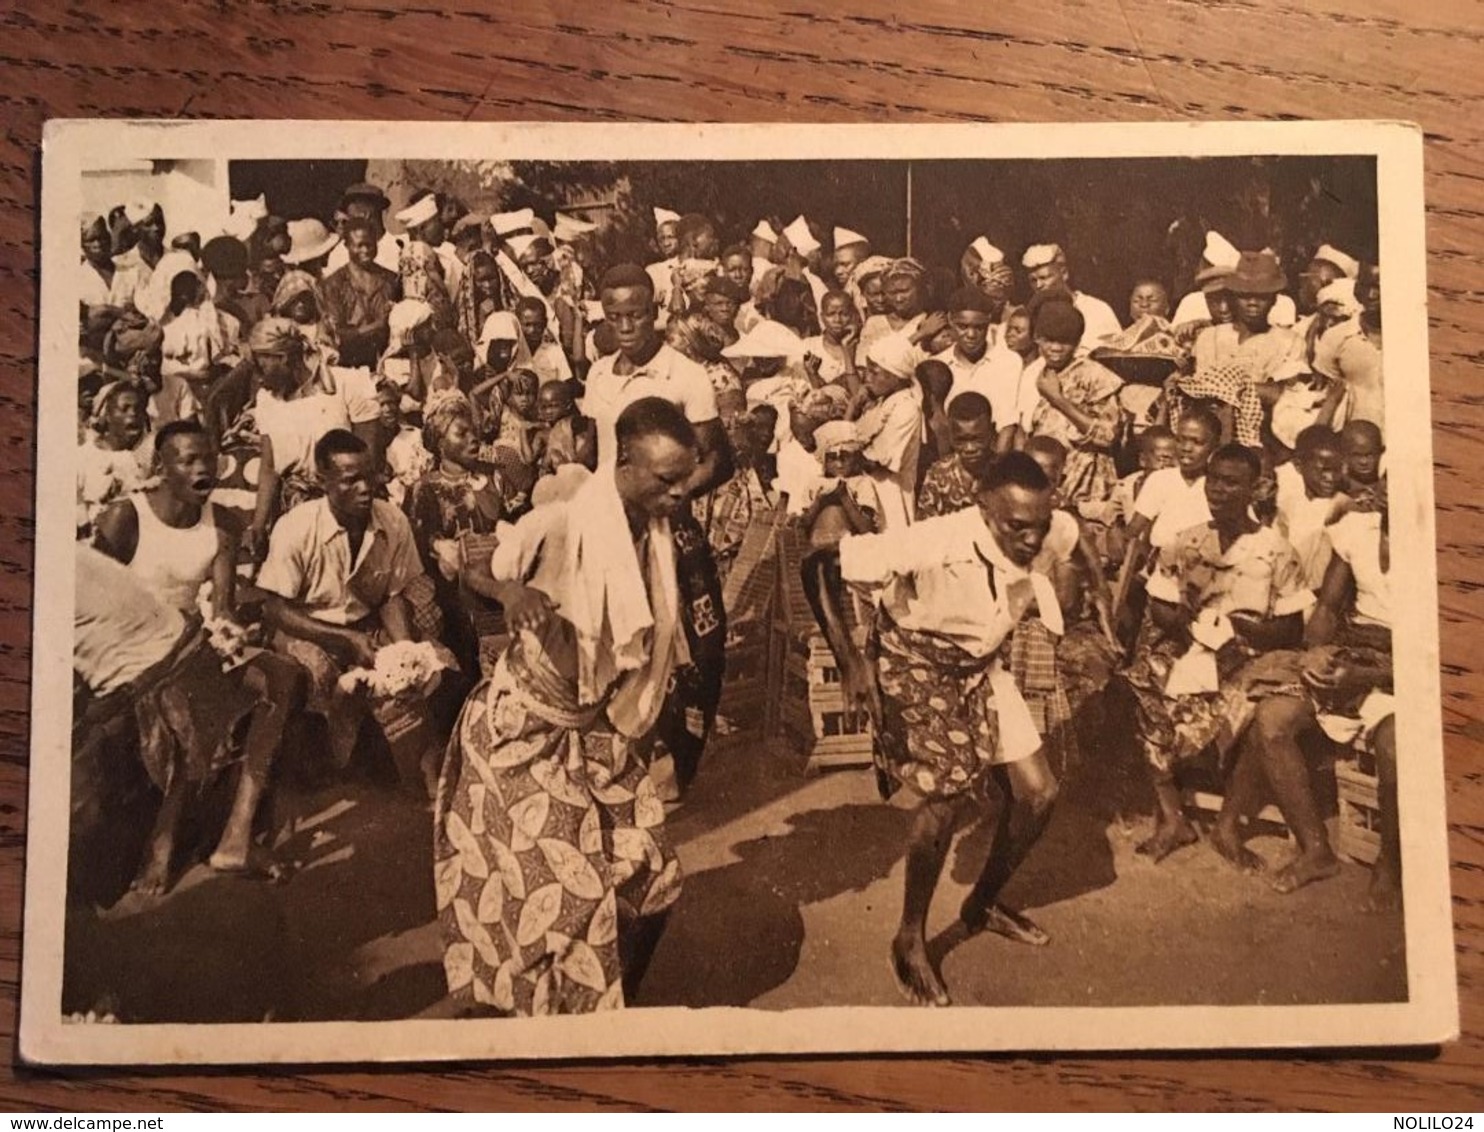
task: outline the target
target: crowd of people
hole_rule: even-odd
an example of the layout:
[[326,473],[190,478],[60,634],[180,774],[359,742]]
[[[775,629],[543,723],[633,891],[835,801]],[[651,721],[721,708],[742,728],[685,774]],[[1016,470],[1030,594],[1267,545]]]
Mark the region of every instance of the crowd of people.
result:
[[[594,224],[525,210],[482,216],[432,188],[415,193],[387,231],[388,196],[374,184],[348,186],[332,221],[271,217],[263,201],[235,202],[219,233],[172,233],[160,205],[137,200],[81,222],[74,821],[108,807],[82,790],[113,751],[135,748],[163,800],[135,888],[159,894],[172,882],[178,830],[209,781],[236,763],[236,793],[208,863],[223,872],[273,868],[253,830],[289,728],[319,719],[331,774],[383,738],[406,779],[433,799],[434,887],[451,1005],[510,1014],[581,1012],[630,1002],[683,881],[665,832],[666,809],[692,782],[717,721],[727,659],[727,580],[748,531],[761,521],[795,529],[806,548],[800,580],[841,673],[848,713],[870,721],[881,793],[916,799],[892,969],[910,1001],[944,1006],[951,999],[925,948],[925,921],[952,834],[972,817],[996,823],[987,860],[960,913],[966,928],[1043,946],[1048,934],[999,895],[1048,824],[1075,748],[1105,742],[1111,701],[1123,695],[1157,806],[1140,852],[1157,862],[1198,841],[1179,784],[1185,763],[1214,751],[1225,798],[1208,840],[1220,857],[1288,893],[1338,871],[1307,762],[1315,733],[1368,750],[1380,780],[1382,844],[1370,891],[1377,906],[1399,901],[1379,267],[1324,244],[1291,276],[1269,248],[1239,249],[1212,231],[1190,293],[1142,278],[1119,310],[1075,285],[1075,250],[1039,243],[1010,258],[981,235],[949,266],[884,253],[857,231],[773,216],[732,234],[707,217],[654,208],[653,263],[595,263]],[[1269,865],[1245,845],[1253,815],[1275,800],[1296,843],[1292,860]]]

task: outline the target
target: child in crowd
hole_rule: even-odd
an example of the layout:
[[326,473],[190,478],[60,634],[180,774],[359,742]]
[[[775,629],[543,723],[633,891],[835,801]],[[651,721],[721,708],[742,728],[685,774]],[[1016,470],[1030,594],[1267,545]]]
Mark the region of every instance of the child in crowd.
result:
[[1373,492],[1382,479],[1385,450],[1384,439],[1380,428],[1373,421],[1355,420],[1346,424],[1339,434],[1346,465],[1346,481],[1344,490],[1355,500]]
[[820,304],[821,333],[804,340],[804,364],[813,384],[840,383],[852,396],[858,391],[860,383],[855,357],[856,344],[859,338],[859,324],[857,310],[851,297],[843,290],[833,289],[826,292]]
[[535,372],[540,382],[571,379],[572,371],[566,355],[559,344],[551,339],[548,333],[549,316],[545,302],[533,296],[524,296],[515,303],[515,315],[519,324],[521,338],[517,348],[517,358],[522,359],[524,365]]
[[815,452],[821,471],[813,483],[802,521],[804,530],[814,532],[818,523],[839,524],[847,534],[875,533],[881,508],[874,480],[866,472],[862,441],[852,423],[841,420],[827,422],[818,426],[813,433]]
[[1153,425],[1140,435],[1138,443],[1138,470],[1120,479],[1107,500],[1088,500],[1078,504],[1078,512],[1104,561],[1115,565],[1123,560],[1127,546],[1128,525],[1133,520],[1138,494],[1153,472],[1177,466],[1176,438],[1167,426]]
[[1306,588],[1317,591],[1321,586],[1333,551],[1325,529],[1348,509],[1350,498],[1341,490],[1345,480],[1346,464],[1340,437],[1332,430],[1320,425],[1311,425],[1297,435],[1294,460],[1276,468],[1276,526],[1298,555]]
[[579,464],[591,468],[596,466],[596,423],[578,412],[572,394],[570,383],[552,380],[541,385],[537,397],[536,414],[539,421],[547,429],[545,453],[542,463],[543,473],[553,473],[564,464]]
[[433,457],[423,444],[423,429],[407,424],[401,411],[402,392],[395,384],[383,383],[377,390],[385,468],[383,472],[388,499],[399,508],[403,506],[407,492],[433,465]]

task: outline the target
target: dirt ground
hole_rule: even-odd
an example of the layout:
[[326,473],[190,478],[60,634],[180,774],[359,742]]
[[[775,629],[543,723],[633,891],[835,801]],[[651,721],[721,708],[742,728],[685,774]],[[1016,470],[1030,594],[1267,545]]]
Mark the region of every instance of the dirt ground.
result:
[[[1201,843],[1155,866],[1132,851],[1147,825],[1148,800],[1126,769],[1086,761],[1069,775],[1051,828],[1005,895],[1052,934],[1052,945],[1035,950],[991,935],[965,939],[952,928],[960,900],[981,865],[988,843],[983,827],[964,831],[952,851],[930,920],[931,946],[957,1003],[982,1005],[1286,1004],[1393,1001],[1406,998],[1402,916],[1361,912],[1368,872],[1348,863],[1337,877],[1289,896],[1278,896],[1261,878],[1238,876]],[[92,885],[107,909],[80,900],[69,917],[64,980],[64,1011],[112,1013],[122,1022],[359,1020],[407,1018],[439,1003],[444,991],[432,892],[430,807],[385,779],[363,774],[355,781],[316,786],[290,779],[281,783],[273,821],[279,832],[278,859],[298,866],[282,883],[221,876],[198,864],[164,898],[117,897],[128,853],[105,849],[73,866],[112,880]],[[820,1005],[904,1005],[888,971],[885,952],[899,912],[908,810],[879,801],[870,770],[848,769],[808,777],[801,757],[784,745],[741,736],[714,742],[692,791],[668,825],[687,872],[686,886],[636,1004],[784,1009]],[[1275,831],[1255,838],[1251,847],[1272,862],[1290,850]]]

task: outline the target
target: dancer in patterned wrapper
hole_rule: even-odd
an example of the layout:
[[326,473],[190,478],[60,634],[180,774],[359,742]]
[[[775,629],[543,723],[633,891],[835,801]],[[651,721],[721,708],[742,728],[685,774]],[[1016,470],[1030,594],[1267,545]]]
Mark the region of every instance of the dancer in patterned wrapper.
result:
[[648,774],[648,755],[671,673],[686,655],[671,520],[687,503],[697,460],[696,431],[672,402],[650,396],[627,405],[615,421],[616,461],[599,469],[568,501],[539,507],[503,534],[490,562],[465,568],[468,587],[502,605],[515,636],[489,677],[469,697],[450,745],[435,810],[435,881],[449,992],[455,1003],[517,1015],[581,1013],[624,1006],[638,986],[680,886],[680,867],[665,838],[663,806]]
[[820,619],[840,667],[850,710],[869,710],[876,728],[878,779],[885,793],[901,784],[921,798],[908,840],[903,915],[889,952],[892,972],[905,997],[919,1005],[949,1006],[950,995],[928,954],[925,937],[926,917],[955,827],[967,815],[985,816],[991,808],[986,787],[993,781],[1010,801],[997,824],[982,873],[961,907],[961,921],[970,933],[987,929],[1032,946],[1046,945],[1050,937],[1030,920],[1000,903],[999,894],[1046,828],[1058,790],[1036,727],[1002,655],[1021,618],[1040,617],[1054,633],[1061,630],[1060,608],[1049,578],[1031,570],[1051,526],[1052,486],[1034,460],[1022,453],[1009,453],[986,474],[976,507],[913,524],[910,539],[878,534],[846,536],[838,540],[839,578],[877,594],[878,609],[869,662],[846,630],[839,586],[826,584],[820,597],[826,615]]

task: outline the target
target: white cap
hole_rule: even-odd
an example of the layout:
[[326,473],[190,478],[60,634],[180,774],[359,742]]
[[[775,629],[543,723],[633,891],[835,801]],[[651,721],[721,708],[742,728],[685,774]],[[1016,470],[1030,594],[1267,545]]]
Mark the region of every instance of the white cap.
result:
[[970,246],[980,258],[982,265],[991,266],[1005,262],[1004,252],[988,242],[986,237],[981,235],[974,240]]
[[654,216],[656,227],[666,224],[678,222],[681,218],[680,214],[672,210],[660,207],[654,207],[652,210]]
[[915,372],[915,358],[920,355],[906,334],[896,332],[876,338],[867,349],[867,360],[903,380],[911,380]]
[[531,229],[535,217],[533,209],[527,208],[511,212],[496,214],[490,218],[490,223],[495,233],[503,237],[526,230]]
[[556,212],[552,236],[557,240],[564,242],[570,242],[579,236],[596,230],[597,225],[584,221],[561,212]]
[[584,300],[583,305],[584,320],[591,325],[605,320],[605,314],[601,302],[597,300]]
[[535,243],[546,238],[533,233],[507,237],[506,243],[517,260]]
[[1022,265],[1026,268],[1032,270],[1051,263],[1063,257],[1062,249],[1057,244],[1039,244],[1030,246],[1022,256]]
[[783,233],[796,253],[802,256],[806,256],[821,246],[813,236],[807,224],[805,217],[801,214],[784,229]]
[[855,244],[869,244],[868,238],[861,234],[850,229],[836,226],[833,232],[833,247],[837,249]]
[[1218,232],[1211,230],[1206,233],[1206,239],[1202,255],[1206,263],[1214,267],[1234,268],[1240,262],[1240,251]]
[[1316,300],[1320,306],[1332,303],[1339,305],[1343,313],[1349,316],[1359,312],[1359,305],[1355,295],[1356,279],[1343,277],[1323,286],[1317,293]]
[[766,241],[770,243],[776,243],[778,239],[778,234],[766,219],[761,219],[757,224],[752,231],[752,236]]
[[1360,264],[1356,259],[1328,244],[1324,244],[1319,247],[1312,258],[1330,263],[1339,269],[1345,277],[1354,279],[1358,274]]
[[437,201],[434,195],[430,194],[394,213],[394,218],[408,230],[426,223],[436,217],[439,211]]
[[767,358],[778,357],[794,360],[802,359],[804,352],[803,342],[795,332],[783,324],[773,320],[764,319],[758,322],[735,343],[721,350],[723,356],[731,358]]

